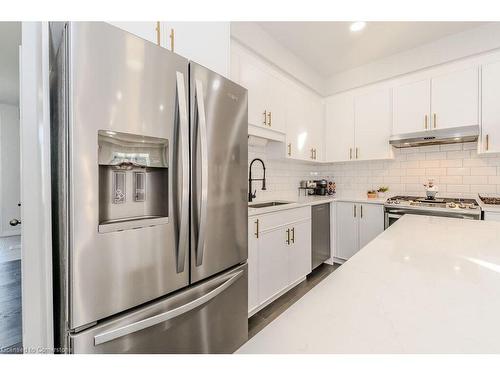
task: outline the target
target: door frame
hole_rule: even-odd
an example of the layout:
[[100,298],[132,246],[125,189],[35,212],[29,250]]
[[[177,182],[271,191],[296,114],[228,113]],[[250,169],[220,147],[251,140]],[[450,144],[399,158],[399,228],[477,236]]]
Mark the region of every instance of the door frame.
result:
[[21,213],[22,225],[21,230],[22,252],[21,271],[22,297],[22,318],[23,346],[26,353],[51,353],[53,349],[52,261],[51,195],[50,152],[49,62],[49,22],[22,22],[22,44],[20,48],[20,106],[21,112],[20,129],[21,175]]

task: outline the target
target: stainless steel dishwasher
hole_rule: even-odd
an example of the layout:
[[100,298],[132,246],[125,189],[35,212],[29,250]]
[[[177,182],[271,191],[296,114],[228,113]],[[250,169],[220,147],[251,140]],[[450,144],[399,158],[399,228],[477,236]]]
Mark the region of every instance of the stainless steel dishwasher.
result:
[[323,203],[325,204],[312,205],[312,268],[313,270],[325,261],[330,258],[330,203]]

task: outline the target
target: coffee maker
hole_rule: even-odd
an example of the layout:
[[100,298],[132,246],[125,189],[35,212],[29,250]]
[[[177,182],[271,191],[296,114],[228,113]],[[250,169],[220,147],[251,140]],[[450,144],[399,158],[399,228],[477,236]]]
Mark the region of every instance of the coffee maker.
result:
[[314,195],[319,195],[323,196],[328,194],[328,181],[324,179],[320,180],[315,180],[316,186],[314,189]]

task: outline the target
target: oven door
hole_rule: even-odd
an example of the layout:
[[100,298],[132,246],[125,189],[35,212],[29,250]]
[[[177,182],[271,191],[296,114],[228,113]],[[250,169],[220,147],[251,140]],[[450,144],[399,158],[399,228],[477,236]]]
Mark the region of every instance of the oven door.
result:
[[393,224],[400,218],[405,214],[401,213],[395,213],[387,211],[386,210],[385,215],[384,229],[386,229]]

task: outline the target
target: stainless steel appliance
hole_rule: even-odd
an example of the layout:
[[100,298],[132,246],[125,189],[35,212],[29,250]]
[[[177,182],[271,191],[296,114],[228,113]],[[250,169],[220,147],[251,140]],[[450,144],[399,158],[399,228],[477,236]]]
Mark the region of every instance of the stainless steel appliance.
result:
[[312,269],[314,269],[330,258],[330,203],[322,203],[324,204],[313,205],[311,214],[312,218]]
[[403,148],[420,146],[425,145],[430,145],[447,144],[469,142],[476,142],[479,135],[479,125],[473,125],[473,126],[439,129],[434,129],[411,133],[408,133],[397,135],[390,136],[389,143],[396,148]]
[[426,197],[404,196],[396,196],[388,199],[384,205],[385,219],[385,229],[386,229],[405,214],[437,216],[477,220],[481,220],[481,209],[476,200],[472,199],[448,198],[441,198],[427,199]]
[[140,38],[104,23],[77,22],[51,24],[51,85],[54,239],[56,249],[54,257],[56,346],[73,353],[229,353],[237,349],[247,338],[247,127],[247,90],[199,65]]

